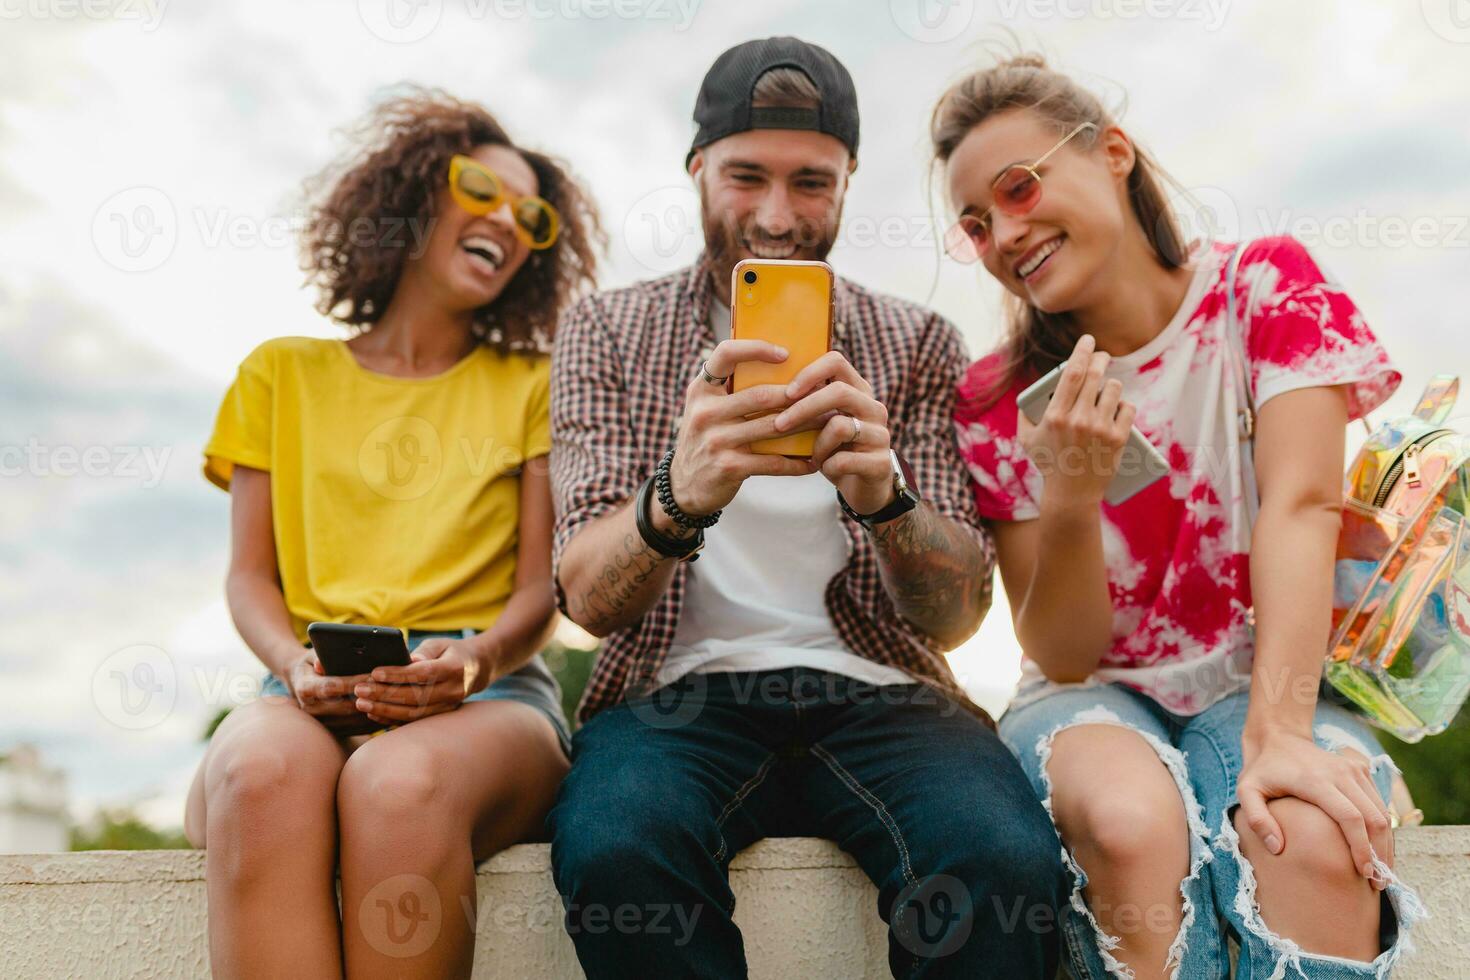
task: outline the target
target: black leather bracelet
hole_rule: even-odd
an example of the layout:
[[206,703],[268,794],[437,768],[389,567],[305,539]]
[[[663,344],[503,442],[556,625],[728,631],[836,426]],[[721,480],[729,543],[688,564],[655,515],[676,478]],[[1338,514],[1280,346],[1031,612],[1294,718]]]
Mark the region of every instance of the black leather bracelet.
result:
[[673,538],[660,532],[653,524],[650,512],[654,478],[650,476],[641,487],[634,503],[637,526],[640,535],[648,546],[663,557],[687,561],[697,560],[698,552],[704,545],[703,530],[697,530],[695,535],[686,539]]
[[674,498],[671,487],[670,466],[675,454],[675,449],[670,449],[661,460],[653,476],[655,488],[660,504],[669,518],[685,529],[704,529],[714,526],[720,518],[722,511],[717,510],[711,514],[700,516],[691,516],[681,510]]

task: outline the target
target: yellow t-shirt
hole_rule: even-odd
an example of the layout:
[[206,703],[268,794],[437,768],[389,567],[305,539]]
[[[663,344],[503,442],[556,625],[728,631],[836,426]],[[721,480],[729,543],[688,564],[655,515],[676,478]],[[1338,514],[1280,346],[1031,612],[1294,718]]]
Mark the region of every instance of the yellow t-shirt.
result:
[[304,642],[311,621],[356,622],[420,629],[489,628],[513,591],[519,521],[519,472],[523,462],[549,453],[549,358],[501,354],[482,345],[439,376],[419,379],[397,378],[364,369],[343,341],[288,337],[267,341],[247,356],[226,395],[205,453],[205,477],[227,491],[235,464],[270,471],[275,544],[284,597],[298,635]]

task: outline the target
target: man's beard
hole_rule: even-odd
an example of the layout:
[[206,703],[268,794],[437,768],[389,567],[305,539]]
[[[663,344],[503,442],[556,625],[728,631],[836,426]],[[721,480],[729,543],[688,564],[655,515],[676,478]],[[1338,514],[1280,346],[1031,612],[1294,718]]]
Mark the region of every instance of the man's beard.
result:
[[699,181],[702,221],[705,241],[706,261],[717,295],[724,296],[727,304],[732,272],[738,262],[746,258],[760,258],[745,247],[747,243],[772,246],[773,251],[780,247],[794,245],[794,249],[786,258],[791,260],[824,261],[834,245],[842,214],[841,203],[829,224],[801,218],[786,234],[774,239],[764,234],[752,217],[738,223],[727,215],[715,215],[709,205],[703,183]]

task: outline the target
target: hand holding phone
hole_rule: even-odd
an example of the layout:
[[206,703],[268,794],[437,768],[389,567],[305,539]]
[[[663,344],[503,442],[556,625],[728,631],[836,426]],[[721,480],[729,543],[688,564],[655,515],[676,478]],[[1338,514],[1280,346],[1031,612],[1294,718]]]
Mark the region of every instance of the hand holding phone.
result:
[[[800,367],[783,367],[793,354],[781,340],[747,337],[742,334],[720,342],[688,383],[669,475],[672,493],[680,509],[691,516],[710,515],[733,500],[744,480],[755,475],[805,475],[812,471],[807,461],[755,450],[755,445],[781,437],[774,424],[775,414],[793,403],[786,393],[786,385]],[[745,316],[732,311],[732,334]],[[744,282],[743,262],[737,268],[734,282]],[[663,520],[661,508],[653,507],[655,525]],[[739,305],[738,292],[732,291],[732,303]],[[779,369],[763,375],[763,369]],[[672,525],[659,528],[668,533]]]
[[485,688],[493,679],[493,668],[475,651],[473,639],[437,636],[425,639],[415,647],[409,666],[380,666],[375,668],[364,682],[355,686],[358,708],[375,718],[394,724],[404,724],[431,715],[455,710],[471,692]]
[[411,663],[403,633],[395,627],[354,624],[312,622],[306,628],[312,645],[312,676],[302,667],[294,671],[300,680],[291,684],[300,704],[337,735],[362,734],[380,729],[391,722],[383,718],[374,718],[359,708],[355,689],[358,684],[370,681],[371,672],[377,667],[403,667]]
[[369,733],[383,727],[380,723],[357,709],[353,692],[354,685],[368,678],[369,674],[338,676],[328,675],[313,651],[304,649],[302,656],[292,663],[284,680],[301,709],[314,717],[336,736],[343,737]]
[[1022,392],[1017,399],[1018,410],[1035,428],[1021,434],[1028,453],[1045,475],[1049,486],[1082,499],[1098,498],[1116,506],[1169,473],[1168,463],[1133,424],[1137,408],[1122,399],[1122,383],[1104,375],[1111,356],[1098,350],[1091,334],[1082,336],[1069,359]]

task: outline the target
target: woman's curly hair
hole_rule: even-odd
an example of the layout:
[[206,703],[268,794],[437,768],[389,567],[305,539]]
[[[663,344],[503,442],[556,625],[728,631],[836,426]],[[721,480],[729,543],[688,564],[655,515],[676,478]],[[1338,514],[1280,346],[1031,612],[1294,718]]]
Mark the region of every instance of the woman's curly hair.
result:
[[326,188],[311,207],[302,235],[302,263],[308,282],[319,290],[318,311],[342,323],[368,330],[380,319],[396,288],[405,262],[431,233],[437,192],[443,187],[452,157],[486,145],[504,146],[517,152],[536,173],[539,195],[553,205],[561,216],[561,232],[552,248],[533,252],[497,299],[475,311],[472,328],[480,341],[502,351],[548,351],[559,315],[577,295],[595,284],[597,250],[606,243],[594,205],[560,160],[516,145],[495,118],[483,107],[436,90],[414,89],[378,104],[356,131],[355,151],[308,182],[308,193]]

